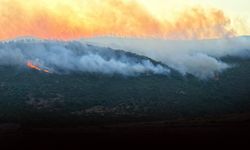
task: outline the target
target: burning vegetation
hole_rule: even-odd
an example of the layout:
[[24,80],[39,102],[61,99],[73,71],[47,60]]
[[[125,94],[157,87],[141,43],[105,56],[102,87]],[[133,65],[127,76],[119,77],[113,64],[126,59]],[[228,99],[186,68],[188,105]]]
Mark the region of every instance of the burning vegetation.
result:
[[26,66],[31,69],[41,71],[46,73],[50,73],[50,71],[49,70],[40,68],[39,65],[35,64],[30,60],[28,62],[27,60]]

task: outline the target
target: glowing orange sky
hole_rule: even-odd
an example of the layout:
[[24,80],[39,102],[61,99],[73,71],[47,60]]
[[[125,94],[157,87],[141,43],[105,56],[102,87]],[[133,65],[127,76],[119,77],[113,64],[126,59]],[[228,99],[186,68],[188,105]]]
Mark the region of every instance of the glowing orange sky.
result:
[[68,0],[0,0],[0,39],[5,39],[14,38],[18,36],[32,36],[51,39],[74,39],[82,37],[86,37],[108,35],[124,36],[147,37],[160,37],[172,39],[194,39],[215,38],[236,35],[237,33],[234,27],[231,26],[231,21],[230,17],[226,16],[222,10],[211,8],[206,8],[198,6],[191,7],[174,14],[175,18],[174,20],[162,19],[154,14],[154,15],[140,3],[136,1],[124,0],[76,0],[74,1]]

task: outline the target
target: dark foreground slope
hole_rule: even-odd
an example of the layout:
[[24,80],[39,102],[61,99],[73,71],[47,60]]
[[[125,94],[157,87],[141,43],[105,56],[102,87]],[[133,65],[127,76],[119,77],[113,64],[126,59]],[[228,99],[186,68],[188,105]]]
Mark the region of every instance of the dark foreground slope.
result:
[[39,141],[47,142],[51,144],[60,142],[61,146],[68,143],[83,143],[88,144],[98,142],[108,143],[110,141],[132,141],[136,143],[147,141],[158,143],[176,143],[180,142],[195,143],[206,143],[211,140],[211,143],[223,142],[236,143],[248,143],[245,141],[249,138],[250,114],[250,60],[246,60],[231,58],[224,58],[226,62],[236,64],[235,67],[224,72],[214,79],[203,81],[191,76],[183,77],[177,73],[172,73],[168,76],[147,74],[133,77],[126,77],[118,75],[107,75],[78,73],[74,73],[62,75],[56,74],[47,74],[32,70],[25,70],[14,67],[0,67],[1,72],[0,77],[0,131],[2,140],[13,141],[20,143],[35,144],[44,144]]
[[5,67],[0,67],[1,72],[0,76],[0,98],[1,122],[32,123],[58,124],[65,123],[75,124],[82,123],[93,123],[119,121],[147,121],[184,118],[197,117],[206,117],[217,116],[230,113],[235,113],[248,112],[250,105],[249,97],[250,95],[250,60],[239,60],[232,58],[224,58],[229,62],[236,64],[235,67],[224,72],[213,79],[205,80],[200,80],[191,76],[184,77],[173,71],[170,75],[163,75],[143,74],[138,76],[126,77],[119,75],[89,74],[85,73],[57,74],[48,74],[34,70],[23,70],[23,68]]
[[18,126],[11,124],[0,127],[6,129],[2,130],[0,138],[1,142],[1,147],[5,146],[8,148],[13,148],[52,149],[66,149],[79,148],[83,149],[88,148],[104,148],[125,149],[137,146],[140,148],[174,148],[187,148],[187,146],[193,145],[203,149],[220,148],[219,146],[223,146],[222,148],[244,148],[249,146],[250,130],[250,114],[229,114],[219,118],[200,118],[183,120],[167,121],[142,122],[140,123],[125,123],[105,125],[79,126],[75,127],[36,127]]

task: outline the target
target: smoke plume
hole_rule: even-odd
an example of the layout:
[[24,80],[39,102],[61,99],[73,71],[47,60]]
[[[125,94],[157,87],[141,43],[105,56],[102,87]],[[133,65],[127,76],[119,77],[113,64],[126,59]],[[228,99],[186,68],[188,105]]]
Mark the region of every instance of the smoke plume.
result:
[[22,40],[0,42],[0,65],[22,66],[23,68],[26,64],[30,68],[45,72],[58,73],[83,72],[95,73],[110,74],[120,74],[128,76],[132,76],[137,75],[144,73],[163,74],[168,74],[169,69],[159,64],[154,63],[149,59],[140,57],[132,54],[119,51],[115,51],[110,49],[92,46],[75,42],[46,41],[33,39],[20,39]]
[[173,40],[175,41],[160,39],[105,37],[97,37],[95,38],[87,38],[76,41],[64,41],[42,40],[30,38],[20,39],[0,42],[0,65],[9,65],[24,66],[28,63],[31,68],[35,68],[44,72],[57,73],[84,72],[108,74],[119,74],[131,76],[150,73],[157,74],[166,74],[170,73],[170,68],[179,71],[182,75],[191,74],[201,79],[213,78],[225,70],[235,66],[236,65],[224,62],[222,58],[229,56],[245,59],[249,59],[250,55],[250,37],[227,38],[212,40]]
[[98,38],[82,39],[81,41],[84,43],[89,43],[100,46],[105,47],[110,47],[116,49],[121,49],[141,55],[146,56],[157,61],[159,61],[178,71],[184,75],[191,74],[202,79],[205,79],[213,77],[217,74],[228,68],[232,67],[232,65],[225,63],[220,59],[227,56],[232,56],[242,58],[250,58],[250,37],[226,38],[214,40],[178,40],[170,41],[172,40],[154,39],[125,38],[109,37],[100,37]]

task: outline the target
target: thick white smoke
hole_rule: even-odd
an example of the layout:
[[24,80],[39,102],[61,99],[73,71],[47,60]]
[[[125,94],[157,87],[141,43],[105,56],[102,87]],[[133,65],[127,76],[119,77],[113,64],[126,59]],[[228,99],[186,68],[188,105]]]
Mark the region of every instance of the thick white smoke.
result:
[[78,71],[94,73],[114,74],[131,75],[137,75],[143,73],[163,74],[167,74],[170,70],[166,67],[159,64],[155,64],[149,59],[129,54],[128,53],[115,51],[110,49],[92,46],[86,44],[82,44],[78,42],[68,42],[50,41],[46,41],[34,39],[21,39],[13,41],[6,41],[0,42],[0,65],[19,65],[23,66],[28,62],[26,61],[31,61],[35,64],[42,68],[50,71],[59,73],[66,72]]
[[[131,75],[135,75],[143,73],[167,74],[171,71],[167,67],[159,64],[156,64],[149,59],[152,59],[161,62],[170,67],[178,71],[182,74],[191,74],[201,79],[205,79],[213,77],[224,70],[232,67],[231,64],[227,64],[220,59],[227,56],[246,58],[250,58],[250,38],[248,37],[229,38],[213,40],[192,40],[174,41],[159,39],[120,38],[114,37],[100,37],[98,38],[82,39],[78,41],[64,42],[32,39],[5,41],[0,42],[0,65],[24,65],[29,59],[45,69],[55,72],[67,72],[78,71],[96,73]],[[148,58],[132,55],[129,53],[111,50],[114,49],[118,49],[148,57]]]
[[232,67],[219,59],[228,56],[245,57],[250,58],[250,38],[248,37],[229,38],[213,40],[184,40],[180,41],[176,40],[150,39],[127,38],[105,37],[98,37],[100,38],[80,39],[84,43],[88,43],[104,47],[108,47],[116,49],[122,49],[131,52],[146,56],[150,58],[164,63],[170,67],[177,70],[184,75],[188,73],[193,75],[202,79],[206,79],[212,77],[226,69]]

